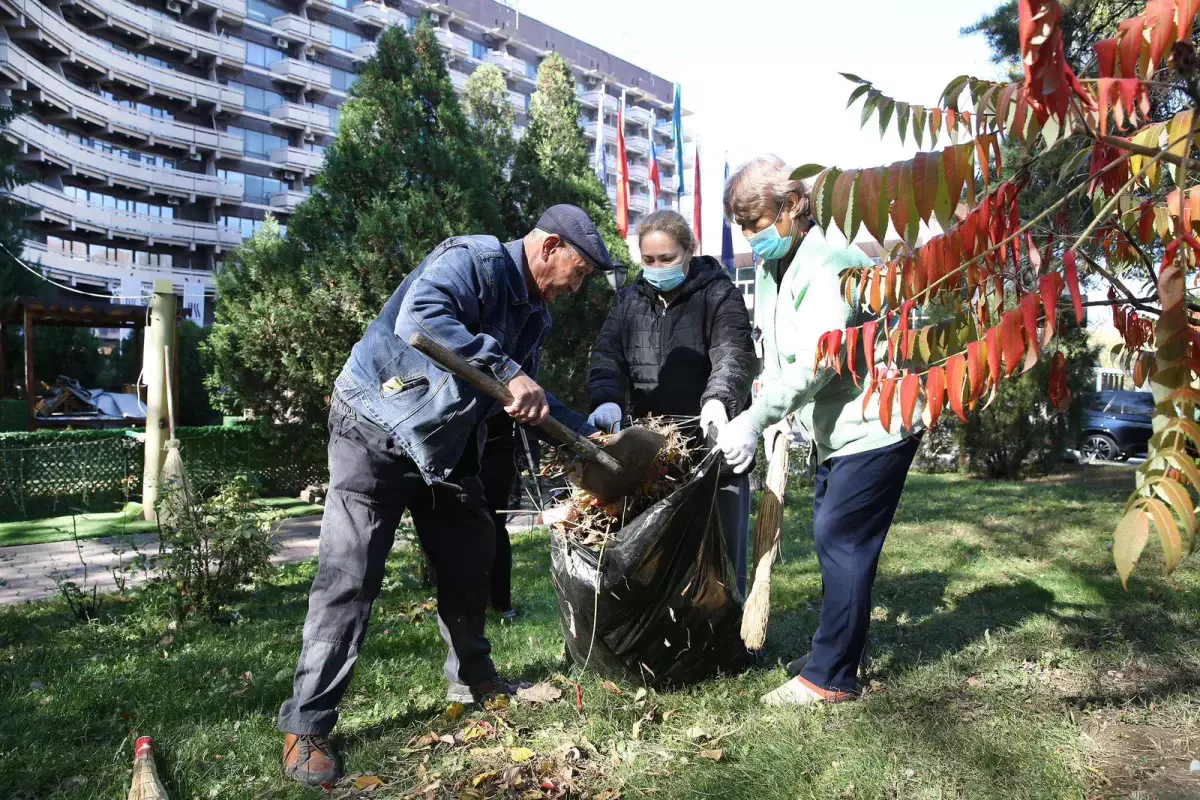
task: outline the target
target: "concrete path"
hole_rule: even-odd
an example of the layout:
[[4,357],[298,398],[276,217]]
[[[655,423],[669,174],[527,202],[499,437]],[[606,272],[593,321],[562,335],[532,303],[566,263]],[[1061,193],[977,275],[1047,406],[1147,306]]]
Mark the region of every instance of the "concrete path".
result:
[[[78,548],[72,541],[0,548],[0,605],[8,605],[48,598],[57,592],[56,576],[60,581],[73,581],[82,588],[84,584],[85,562],[88,591],[94,584],[103,593],[117,591],[117,586],[112,570],[123,562],[128,563],[136,554],[133,547],[150,557],[158,552],[157,536],[153,534],[139,534],[126,537],[103,537],[81,541]],[[285,520],[274,538],[278,548],[271,560],[276,564],[304,562],[316,556],[321,520],[320,515]],[[510,518],[509,529],[514,532],[528,530],[534,523],[533,514],[524,514]],[[148,577],[144,573],[129,581],[129,586],[145,581]]]

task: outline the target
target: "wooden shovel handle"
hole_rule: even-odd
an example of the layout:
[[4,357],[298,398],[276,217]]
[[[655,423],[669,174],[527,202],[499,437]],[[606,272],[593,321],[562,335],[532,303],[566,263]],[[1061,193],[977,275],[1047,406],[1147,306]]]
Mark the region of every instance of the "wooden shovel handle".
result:
[[[448,348],[420,333],[413,333],[408,343],[443,369],[468,383],[506,406],[512,403],[513,396],[502,382],[479,369]],[[591,441],[572,430],[554,418],[549,416],[539,426],[549,435],[566,445],[579,456],[596,463],[615,473],[621,473],[620,464]]]

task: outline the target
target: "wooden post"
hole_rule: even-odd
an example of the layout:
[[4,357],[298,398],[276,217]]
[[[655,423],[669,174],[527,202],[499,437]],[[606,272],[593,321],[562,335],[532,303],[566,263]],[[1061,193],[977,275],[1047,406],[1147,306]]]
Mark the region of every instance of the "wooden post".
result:
[[36,426],[34,417],[35,399],[34,364],[34,356],[33,315],[31,309],[25,307],[23,320],[25,367],[25,390],[27,405],[27,429],[32,432]]
[[166,396],[167,388],[164,347],[175,349],[175,325],[177,309],[177,298],[170,280],[156,279],[154,285],[154,295],[151,301],[150,325],[148,335],[144,336],[143,361],[143,375],[147,386],[146,419],[143,480],[143,517],[149,521],[158,521],[155,507],[158,500],[159,479],[166,456],[165,444],[167,440]]

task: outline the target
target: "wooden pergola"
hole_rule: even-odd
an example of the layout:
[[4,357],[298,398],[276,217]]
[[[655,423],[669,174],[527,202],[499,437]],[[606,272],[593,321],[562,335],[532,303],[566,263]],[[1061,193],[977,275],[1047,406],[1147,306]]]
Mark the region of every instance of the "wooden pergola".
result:
[[[119,329],[131,329],[140,337],[149,320],[146,307],[117,304],[80,298],[46,298],[25,296],[17,299],[0,309],[0,398],[6,383],[5,366],[7,362],[3,333],[6,329],[20,327],[24,335],[24,385],[27,408],[27,428],[31,431],[36,429],[35,408],[38,395],[35,391],[33,340],[35,326]],[[172,372],[177,373],[178,356],[172,353]],[[173,380],[171,385],[178,386],[177,380]]]

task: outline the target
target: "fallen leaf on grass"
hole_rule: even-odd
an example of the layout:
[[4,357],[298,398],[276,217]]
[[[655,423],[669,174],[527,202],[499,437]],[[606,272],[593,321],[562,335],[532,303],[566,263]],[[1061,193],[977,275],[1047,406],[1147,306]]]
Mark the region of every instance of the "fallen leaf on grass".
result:
[[519,689],[517,695],[517,699],[522,702],[537,704],[548,704],[559,700],[562,696],[562,691],[548,682],[542,682],[531,687]]
[[477,787],[483,783],[494,779],[498,777],[498,773],[494,771],[490,771],[479,774],[471,780],[472,787]]
[[710,750],[704,750],[700,751],[699,756],[706,759],[716,762],[722,761],[724,757],[724,751],[721,749],[714,749]]
[[607,680],[602,683],[602,688],[611,693],[619,696],[623,695],[623,691],[614,682]]
[[445,716],[451,721],[456,721],[464,715],[466,710],[464,704],[455,702],[448,706],[445,712]]
[[694,742],[704,741],[712,738],[711,734],[699,726],[693,726],[687,730],[687,737]]
[[534,751],[528,748],[522,747],[515,747],[510,752],[510,758],[515,763],[522,763],[531,759],[536,755]]
[[353,784],[356,789],[363,790],[372,790],[385,786],[384,781],[377,776],[371,775],[363,775],[354,780]]
[[485,700],[484,705],[485,709],[489,711],[499,711],[508,709],[510,705],[510,700],[508,695],[500,694]]

